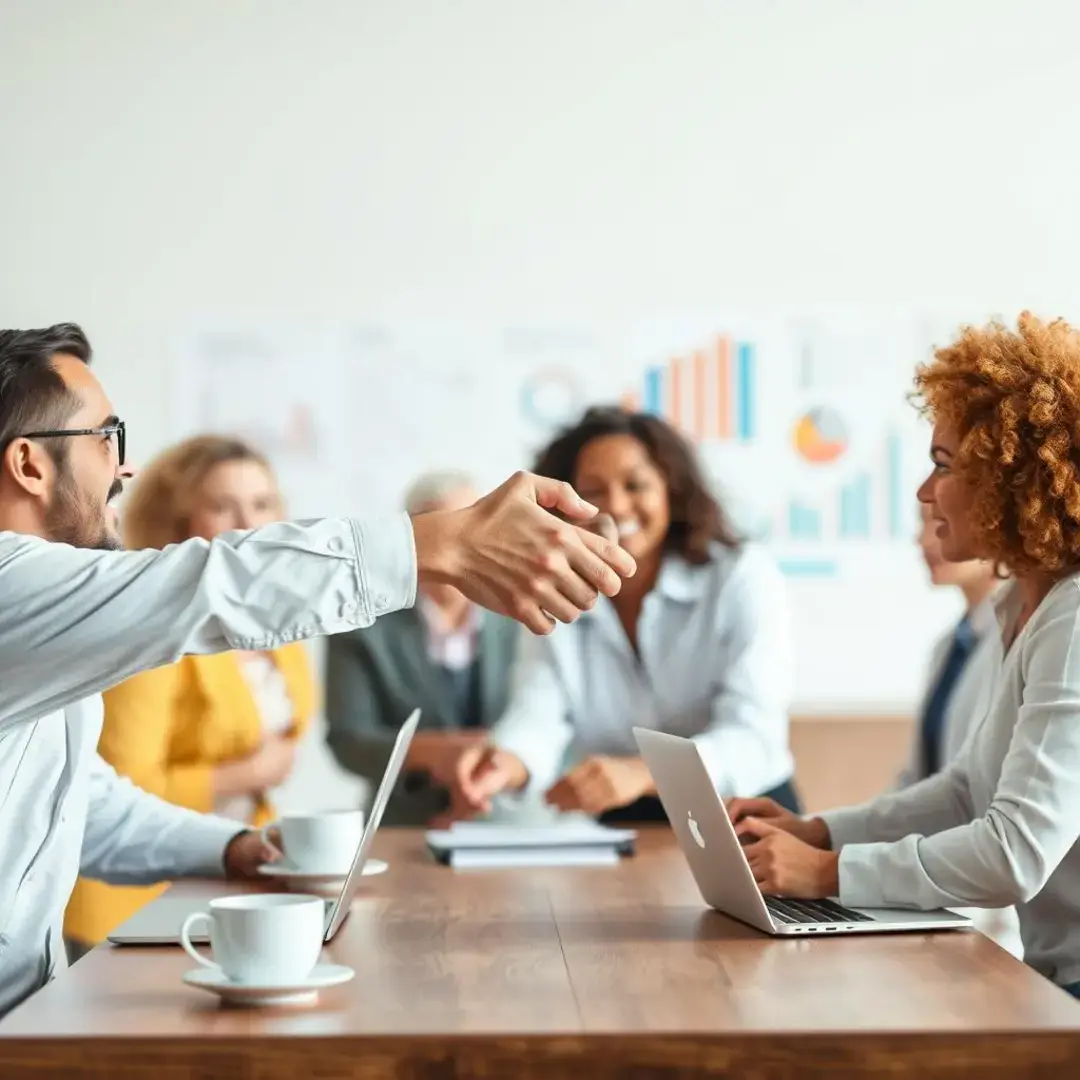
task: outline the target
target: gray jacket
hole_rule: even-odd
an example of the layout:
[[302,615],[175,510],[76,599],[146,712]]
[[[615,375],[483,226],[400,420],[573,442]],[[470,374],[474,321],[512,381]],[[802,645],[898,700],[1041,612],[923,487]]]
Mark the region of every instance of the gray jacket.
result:
[[[333,637],[328,643],[326,666],[326,693],[327,743],[340,765],[377,786],[386,766],[398,729],[414,707],[422,708],[420,730],[455,730],[458,726],[444,672],[429,659],[423,618],[415,608],[389,614],[367,629]],[[506,710],[519,636],[518,625],[508,619],[482,611],[477,653],[480,684],[480,715],[474,719],[480,727],[490,728]],[[411,774],[400,779],[382,820],[389,825],[422,825],[448,805],[446,792],[421,775]]]

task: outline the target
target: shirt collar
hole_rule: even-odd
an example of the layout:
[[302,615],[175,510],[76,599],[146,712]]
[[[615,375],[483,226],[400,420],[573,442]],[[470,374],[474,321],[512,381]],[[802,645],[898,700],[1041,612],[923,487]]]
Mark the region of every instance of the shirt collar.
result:
[[475,604],[470,605],[465,621],[458,627],[451,629],[447,628],[441,611],[438,606],[422,594],[417,600],[417,607],[426,625],[430,637],[440,639],[457,636],[472,635],[479,629],[479,612]]
[[998,605],[1002,595],[1006,590],[1002,587],[998,587],[968,613],[967,619],[976,638],[981,639],[994,629],[1000,626],[999,609]]
[[998,589],[992,600],[994,613],[998,629],[1003,639],[1019,615],[1022,604],[1022,595],[1017,581],[1011,580]]
[[[664,599],[679,604],[693,604],[703,597],[708,586],[711,563],[701,564],[691,564],[680,555],[666,554],[662,562],[653,593],[658,594]],[[590,611],[584,612],[582,618],[596,615],[600,605]]]
[[709,572],[708,564],[692,564],[680,556],[669,555],[664,559],[657,581],[656,589],[666,598],[678,603],[692,603],[701,598],[708,584]]

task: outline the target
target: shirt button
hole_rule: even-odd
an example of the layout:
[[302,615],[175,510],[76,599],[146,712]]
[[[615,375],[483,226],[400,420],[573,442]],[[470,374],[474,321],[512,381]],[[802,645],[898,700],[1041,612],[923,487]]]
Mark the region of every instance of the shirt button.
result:
[[327,546],[330,553],[339,554],[344,550],[344,541],[339,537],[332,537],[328,542]]
[[356,614],[357,606],[354,602],[347,602],[342,604],[339,610],[339,617],[344,619],[351,618]]
[[376,602],[379,606],[384,607],[389,604],[389,597],[385,594],[379,594],[376,598]]

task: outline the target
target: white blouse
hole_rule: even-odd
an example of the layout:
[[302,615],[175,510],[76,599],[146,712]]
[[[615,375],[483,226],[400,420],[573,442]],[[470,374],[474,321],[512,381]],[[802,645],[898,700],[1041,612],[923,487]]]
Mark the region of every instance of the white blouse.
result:
[[644,600],[637,629],[638,653],[633,650],[612,603],[602,596],[594,609],[543,637],[525,636],[510,708],[491,733],[496,745],[517,755],[530,771],[527,792],[545,791],[568,764],[592,754],[638,756],[634,725],[693,738],[698,743],[720,795],[757,796],[791,778],[794,764],[788,745],[788,714],[793,682],[793,651],[786,585],[773,560],[760,548],[750,544],[734,551],[716,543],[709,563],[695,566],[676,556],[666,557],[654,589]]
[[[284,676],[272,659],[263,652],[242,654],[238,657],[241,673],[253,697],[260,720],[263,736],[279,736],[285,734],[294,723],[295,711]],[[237,820],[250,821],[255,809],[255,799],[250,795],[235,795],[216,801],[214,810],[218,815]]]
[[879,797],[861,806],[823,814],[839,858],[840,900],[853,906],[936,907],[1017,907],[1026,962],[1062,986],[1080,980],[1080,716],[1080,580],[1072,576],[1055,584],[1005,654],[1004,648],[1019,615],[1022,599],[1016,582],[1005,587],[996,602],[999,626],[991,669],[978,698],[976,723],[958,758],[943,771],[901,791]]

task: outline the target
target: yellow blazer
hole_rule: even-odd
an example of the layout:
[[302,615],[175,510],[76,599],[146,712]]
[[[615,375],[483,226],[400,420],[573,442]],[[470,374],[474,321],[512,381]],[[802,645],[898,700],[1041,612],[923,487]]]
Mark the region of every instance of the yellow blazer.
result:
[[[144,789],[174,803],[205,813],[213,809],[212,774],[214,767],[252,754],[262,741],[262,719],[234,654],[223,654],[186,657],[175,664],[139,674],[104,694],[105,712],[98,753],[118,771]],[[87,944],[101,942],[110,931],[163,891],[167,883],[153,886],[114,886],[80,877],[65,912],[65,934]],[[303,644],[293,643],[270,654],[285,680],[294,710],[293,738],[301,737],[317,708],[317,693],[310,662]],[[273,809],[264,798],[259,799],[251,824],[263,825],[274,818]]]

